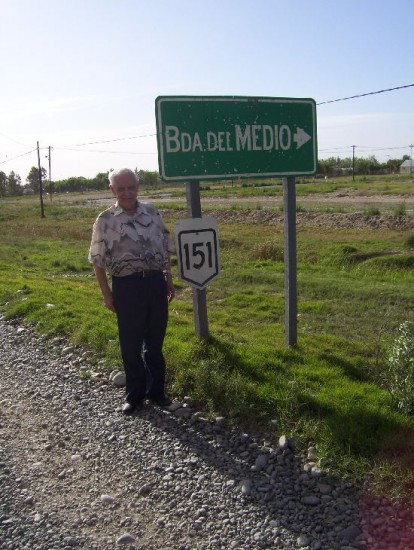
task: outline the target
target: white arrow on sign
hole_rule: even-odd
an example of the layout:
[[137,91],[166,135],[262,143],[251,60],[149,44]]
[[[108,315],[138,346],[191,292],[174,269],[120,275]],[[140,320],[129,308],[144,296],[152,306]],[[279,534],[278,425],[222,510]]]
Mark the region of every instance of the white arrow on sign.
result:
[[297,150],[301,147],[311,139],[311,136],[305,132],[302,128],[297,127],[296,132],[293,137],[293,138],[297,145]]

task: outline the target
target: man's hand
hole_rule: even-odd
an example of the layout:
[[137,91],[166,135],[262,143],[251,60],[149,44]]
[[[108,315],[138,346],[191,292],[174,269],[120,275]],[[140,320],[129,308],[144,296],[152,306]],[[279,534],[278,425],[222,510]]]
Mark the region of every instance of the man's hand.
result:
[[115,313],[116,311],[113,301],[112,293],[108,293],[103,296],[103,302],[105,307],[111,311]]
[[168,302],[170,302],[174,299],[175,295],[175,288],[173,283],[171,271],[167,270],[164,272],[165,282],[166,280],[167,294]]
[[115,307],[113,302],[113,298],[112,293],[107,280],[106,272],[105,268],[101,267],[97,265],[94,265],[94,269],[97,280],[102,293],[103,301],[104,306],[112,312],[116,312]]
[[170,302],[174,299],[175,295],[175,288],[172,282],[167,281],[167,294],[168,302]]

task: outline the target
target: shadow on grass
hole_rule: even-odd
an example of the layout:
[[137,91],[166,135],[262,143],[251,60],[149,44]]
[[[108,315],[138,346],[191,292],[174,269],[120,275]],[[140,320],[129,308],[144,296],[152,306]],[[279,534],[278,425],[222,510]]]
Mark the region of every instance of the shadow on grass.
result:
[[330,365],[334,367],[339,367],[343,370],[344,374],[352,380],[357,381],[361,381],[365,382],[370,381],[370,376],[369,378],[368,373],[364,372],[358,367],[350,361],[348,361],[336,355],[329,353],[324,352],[320,354],[319,353],[318,358],[324,361]]
[[323,420],[324,426],[320,429],[328,432],[321,435],[334,451],[344,456],[349,456],[357,459],[364,458],[373,459],[387,440],[401,430],[402,418],[397,413],[393,413],[388,407],[374,407],[361,399],[350,401],[342,406],[335,407],[307,395],[302,395],[302,414],[309,419]]

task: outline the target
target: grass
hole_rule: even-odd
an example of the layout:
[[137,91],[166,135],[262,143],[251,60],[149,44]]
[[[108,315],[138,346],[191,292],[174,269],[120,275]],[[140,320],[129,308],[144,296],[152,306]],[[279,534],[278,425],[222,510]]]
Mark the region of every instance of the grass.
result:
[[[284,304],[283,227],[277,225],[230,223],[222,221],[219,227],[222,273],[207,289],[210,336],[208,343],[194,337],[192,293],[187,285],[176,278],[177,295],[170,307],[170,320],[165,347],[170,388],[175,396],[191,395],[193,401],[210,414],[226,414],[237,427],[263,431],[268,439],[276,441],[282,432],[295,437],[304,453],[309,444],[316,445],[327,469],[349,474],[356,479],[369,478],[371,487],[395,496],[412,498],[414,446],[404,436],[413,432],[413,419],[399,411],[379,375],[398,326],[404,321],[414,321],[414,292],[412,281],[414,262],[412,235],[396,230],[343,229],[298,227],[298,346],[288,349],[284,342]],[[104,205],[87,195],[66,196],[46,205],[46,218],[41,218],[36,200],[32,197],[1,200],[0,205],[0,226],[3,238],[0,253],[0,306],[7,318],[23,318],[47,336],[65,335],[90,350],[93,357],[109,370],[120,364],[115,317],[103,308],[99,291],[86,258],[93,220]],[[244,187],[225,184],[226,192],[269,192],[281,185],[271,182],[259,189],[244,182]],[[183,216],[183,204],[168,204],[167,224],[173,229],[175,219]],[[203,193],[224,193],[224,185],[210,183]],[[379,187],[380,183],[355,182],[362,187]],[[241,207],[232,195],[229,210]],[[184,190],[177,187],[172,190],[178,198]],[[277,420],[278,432],[273,431],[271,420]],[[399,460],[394,449],[404,449]],[[160,205],[166,195],[163,188]]]

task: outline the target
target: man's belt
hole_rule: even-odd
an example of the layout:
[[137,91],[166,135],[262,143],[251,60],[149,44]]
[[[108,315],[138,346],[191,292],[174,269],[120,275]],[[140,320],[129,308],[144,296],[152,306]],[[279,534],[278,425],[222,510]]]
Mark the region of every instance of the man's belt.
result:
[[144,270],[140,271],[137,271],[130,275],[130,277],[141,278],[145,278],[150,277],[161,274],[163,272],[160,270]]

